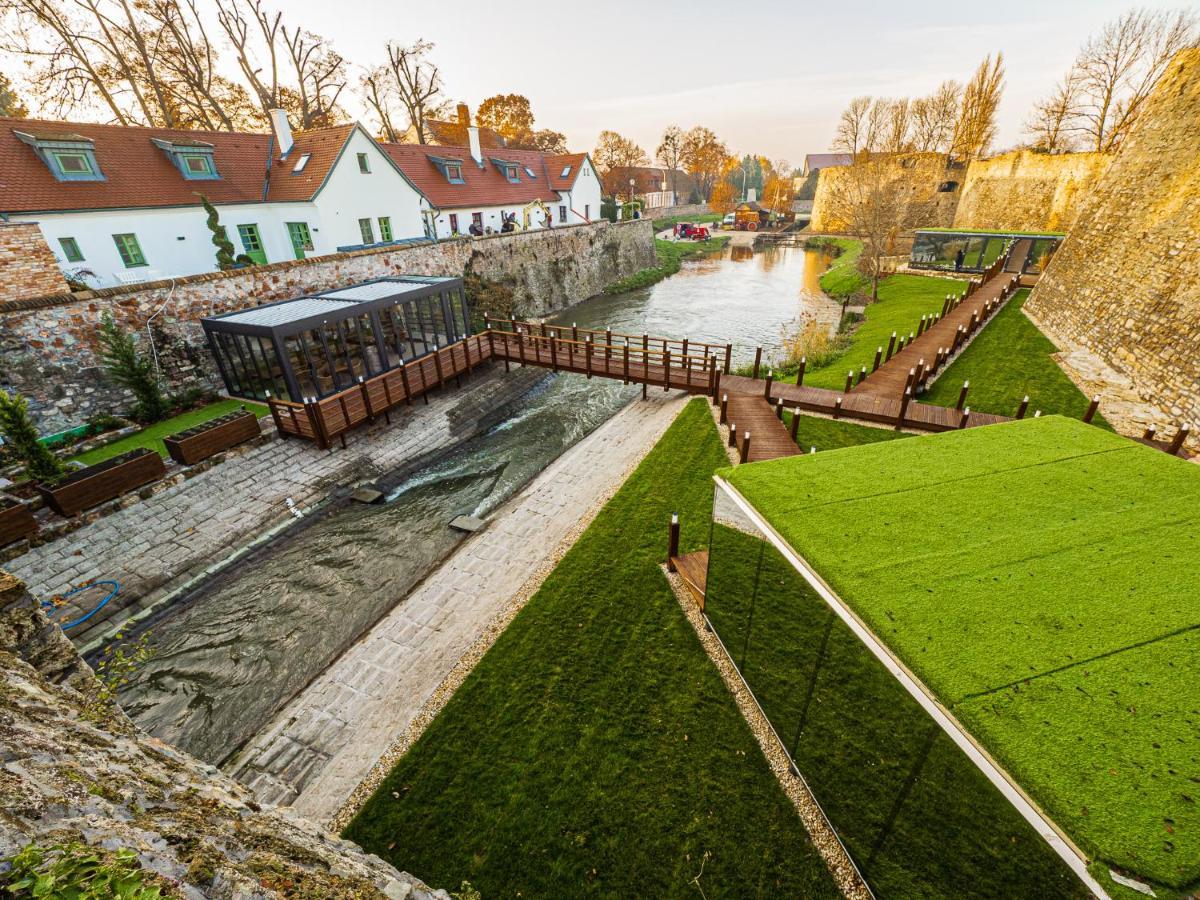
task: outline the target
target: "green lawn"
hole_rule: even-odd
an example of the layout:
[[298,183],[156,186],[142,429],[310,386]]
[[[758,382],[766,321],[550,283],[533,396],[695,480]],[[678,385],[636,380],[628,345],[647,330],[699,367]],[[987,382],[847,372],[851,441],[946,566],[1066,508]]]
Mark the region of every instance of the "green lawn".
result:
[[916,229],[918,232],[948,233],[952,234],[999,235],[1021,237],[1065,237],[1065,232],[1039,231],[1013,231],[993,229],[940,228],[928,227]]
[[867,277],[857,270],[857,264],[863,249],[863,243],[857,240],[841,238],[820,238],[821,243],[838,247],[841,251],[820,279],[820,288],[828,295],[840,300],[860,291],[867,285]]
[[947,293],[961,293],[965,286],[962,281],[909,275],[892,275],[880,283],[879,300],[866,306],[864,319],[851,334],[849,345],[844,352],[821,368],[808,370],[804,384],[837,390],[844,387],[847,372],[853,370],[857,374],[861,366],[866,365],[870,371],[878,346],[886,348],[892,331],[904,336],[916,331],[922,314],[940,313]]
[[652,224],[656,233],[668,228],[672,228],[676,224],[681,222],[704,223],[713,223],[722,221],[723,217],[721,214],[711,213],[696,215],[684,215],[663,217],[654,219]]
[[[835,420],[805,415],[801,415],[801,420],[797,432],[797,445],[807,450],[815,446],[818,452],[863,444],[909,437],[907,433],[887,428],[879,428],[858,424],[844,420]],[[793,413],[785,410],[784,415],[784,423],[790,430]]]
[[707,255],[719,251],[728,241],[729,237],[712,237],[702,241],[671,241],[655,239],[655,246],[659,264],[629,276],[605,287],[605,293],[612,294],[622,293],[651,285],[679,271],[683,260]]
[[726,473],[730,481],[948,708],[1088,854],[1155,883],[1162,896],[1200,886],[1200,807],[1196,804],[1200,733],[1195,697],[1200,696],[1200,650],[1195,585],[1200,582],[1200,471],[1186,462],[1076,421],[1056,416],[738,467]]
[[728,462],[703,400],[694,400],[685,410],[502,635],[410,752],[402,758],[344,834],[367,849],[434,884],[454,886],[467,879],[487,897],[834,897],[836,889],[724,685],[698,642],[661,573],[669,514],[680,513],[685,551],[707,541],[712,492],[711,473]]
[[167,452],[162,439],[172,434],[211,420],[244,406],[260,417],[270,414],[269,409],[264,405],[236,399],[225,399],[153,424],[138,432],[111,443],[70,458],[84,465],[94,464],[137,448],[150,448],[166,458]]
[[[939,377],[921,398],[925,402],[948,406],[956,404],[963,381],[969,381],[968,404],[972,410],[1014,416],[1023,396],[1030,396],[1030,415],[1039,408],[1045,414],[1059,414],[1081,419],[1089,401],[1050,356],[1058,350],[1021,311],[1030,291],[1023,290],[1018,292],[975,338],[965,351]],[[1100,414],[1094,421],[1096,425],[1112,430]]]

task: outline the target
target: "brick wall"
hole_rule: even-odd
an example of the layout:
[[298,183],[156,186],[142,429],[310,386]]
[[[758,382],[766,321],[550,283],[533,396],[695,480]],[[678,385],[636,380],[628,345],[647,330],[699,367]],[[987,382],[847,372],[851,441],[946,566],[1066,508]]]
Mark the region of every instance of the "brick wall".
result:
[[1171,64],[1148,103],[1140,123],[1082,205],[1077,221],[1024,308],[1060,346],[1087,348],[1130,377],[1143,397],[1193,425],[1200,423],[1200,131],[1200,49],[1182,51]]
[[199,321],[202,317],[394,274],[461,275],[466,271],[511,287],[520,313],[536,316],[548,314],[601,292],[609,284],[656,263],[650,220],[613,224],[607,222],[472,239],[447,240],[438,244],[371,249],[138,285],[0,303],[0,385],[25,395],[41,431],[50,433],[83,423],[94,414],[127,410],[131,398],[105,378],[96,357],[95,328],[103,312],[108,309],[120,323],[146,337],[149,322],[160,364],[172,390],[194,387],[218,388],[222,385],[207,348]]
[[0,298],[6,301],[51,294],[61,293],[67,290],[67,285],[55,257],[36,223],[0,223]]

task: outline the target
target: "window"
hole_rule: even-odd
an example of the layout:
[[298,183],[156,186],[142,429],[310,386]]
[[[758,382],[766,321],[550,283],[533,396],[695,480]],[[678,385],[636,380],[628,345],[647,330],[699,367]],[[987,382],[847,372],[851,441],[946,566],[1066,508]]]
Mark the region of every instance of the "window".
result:
[[101,181],[105,180],[96,159],[93,140],[78,134],[36,134],[13,129],[13,133],[19,140],[29,145],[58,181]]
[[358,222],[363,243],[367,244],[371,244],[375,242],[371,218],[360,218]]
[[66,261],[71,262],[81,262],[84,258],[75,238],[69,237],[65,238],[60,238],[59,242],[63,251]]
[[68,176],[81,174],[85,175],[92,174],[92,170],[89,158],[84,152],[68,152],[52,151],[51,155],[61,172]]
[[582,171],[582,175],[586,176],[590,175],[590,173],[589,169],[585,166]]
[[161,150],[186,180],[216,180],[220,178],[214,158],[214,146],[209,143],[192,139],[174,141],[163,138],[150,138],[150,142]]
[[181,156],[185,175],[189,177],[200,178],[211,178],[216,176],[215,167],[212,157],[207,154],[185,154]]
[[568,177],[570,173],[572,168],[570,165],[566,165],[562,170],[560,177],[564,178]]
[[564,224],[567,220],[567,206],[561,204],[558,209],[559,209],[559,222]]
[[472,214],[472,223],[478,226],[481,230],[483,227],[483,216],[482,212],[476,212]]
[[449,214],[449,223],[451,234],[458,234],[458,219],[457,214]]
[[585,204],[584,213],[584,220],[590,222],[590,205]]
[[370,170],[368,157],[366,153],[358,153],[357,156],[358,165],[360,173],[369,174]]
[[447,180],[453,183],[463,183],[462,168],[460,164],[447,164],[445,168]]
[[292,174],[300,174],[305,168],[310,160],[311,154],[305,153],[300,156],[292,170]]
[[529,178],[534,179],[536,178],[534,171],[529,167],[525,165],[524,170]]
[[513,183],[519,183],[520,180],[517,167],[511,165],[505,167],[505,172],[507,180]]
[[257,224],[241,224],[237,227],[244,253],[258,264],[265,264],[267,259]]
[[290,222],[286,223],[290,239],[296,259],[304,259],[306,251],[314,251],[308,224],[303,222]]
[[113,238],[121,258],[126,268],[131,268],[143,266],[147,264],[135,234],[129,233],[127,234],[114,234]]
[[379,223],[380,237],[381,241],[391,241],[393,238],[390,222],[390,217],[379,217],[378,222]]

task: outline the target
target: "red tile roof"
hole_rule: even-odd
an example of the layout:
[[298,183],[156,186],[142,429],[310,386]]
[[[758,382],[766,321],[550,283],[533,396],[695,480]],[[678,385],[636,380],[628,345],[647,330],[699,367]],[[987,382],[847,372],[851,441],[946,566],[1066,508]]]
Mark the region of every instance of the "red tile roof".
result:
[[[217,204],[262,201],[271,136],[266,134],[214,132],[0,118],[0,212],[29,212],[195,205],[201,193]],[[309,200],[317,192],[345,143],[357,126],[353,124],[297,133],[287,160],[280,160],[274,151],[267,200]],[[19,140],[13,131],[35,134],[38,138],[91,139],[104,181],[58,181],[30,146]],[[180,144],[201,142],[212,145],[219,180],[186,180],[164,151],[150,141],[155,138]],[[304,152],[312,155],[301,175],[290,174],[296,161]]]
[[[463,147],[469,146],[468,126],[460,121],[425,120],[427,135],[431,143],[444,146]],[[506,146],[506,140],[492,129],[486,126],[480,126],[478,131],[482,148],[497,148]],[[405,140],[415,140],[415,129],[411,125],[405,136]]]
[[[553,202],[559,199],[556,191],[569,190],[574,183],[586,154],[549,155],[536,151],[507,148],[483,148],[483,169],[479,168],[465,148],[397,143],[380,145],[436,209],[448,209],[489,206],[522,205],[538,200]],[[462,164],[463,184],[451,184],[431,158],[459,160]],[[495,165],[493,159],[514,163],[519,167],[520,184],[511,183]],[[567,164],[572,168],[565,178],[561,174]],[[527,168],[535,174],[530,178]]]

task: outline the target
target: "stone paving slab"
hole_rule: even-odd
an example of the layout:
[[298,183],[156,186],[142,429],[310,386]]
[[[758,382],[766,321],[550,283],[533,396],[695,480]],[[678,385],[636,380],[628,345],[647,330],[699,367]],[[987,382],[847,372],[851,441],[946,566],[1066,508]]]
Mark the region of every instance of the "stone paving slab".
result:
[[662,395],[633,403],[550,465],[537,479],[495,514],[486,529],[470,538],[429,577],[275,717],[233,762],[229,770],[264,802],[292,805],[298,813],[320,822],[329,822],[484,630],[588,512],[615,490],[631,462],[648,452],[681,408],[682,399]]
[[429,406],[420,403],[393,413],[391,426],[381,421],[348,437],[349,448],[325,451],[304,440],[275,440],[246,452],[148,499],[77,530],[60,539],[35,548],[5,564],[5,568],[26,582],[34,596],[46,598],[96,578],[116,579],[122,585],[118,599],[89,627],[69,636],[81,646],[114,631],[122,619],[151,606],[267,530],[290,520],[289,497],[300,510],[325,498],[332,487],[379,476],[402,467],[427,454],[473,436],[493,418],[495,409],[523,394],[547,374],[537,369],[515,369],[508,374],[493,366],[464,381],[462,390],[451,387],[430,396]]

